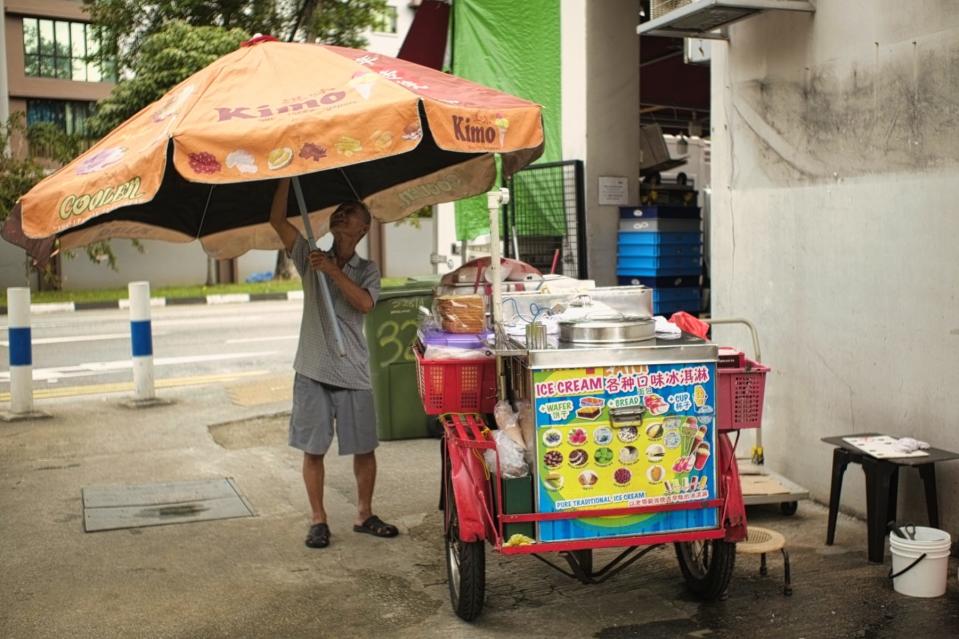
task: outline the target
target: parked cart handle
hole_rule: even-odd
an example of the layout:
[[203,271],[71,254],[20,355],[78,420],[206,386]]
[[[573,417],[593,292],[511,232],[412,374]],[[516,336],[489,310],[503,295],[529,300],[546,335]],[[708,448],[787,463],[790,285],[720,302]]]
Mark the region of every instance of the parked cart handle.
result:
[[762,362],[761,353],[757,330],[749,320],[742,318],[723,318],[719,319],[704,319],[700,320],[712,325],[719,325],[742,324],[748,327],[750,331],[755,355],[755,360],[758,364]]

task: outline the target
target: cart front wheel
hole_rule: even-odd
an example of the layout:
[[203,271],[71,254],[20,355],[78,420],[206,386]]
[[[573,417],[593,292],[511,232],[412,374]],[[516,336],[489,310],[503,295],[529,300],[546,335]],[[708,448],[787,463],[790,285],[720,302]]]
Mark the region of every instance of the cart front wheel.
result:
[[706,601],[716,600],[725,594],[733,573],[736,549],[735,544],[720,540],[703,540],[701,541],[675,543],[675,547],[679,565],[688,589],[694,594]]
[[484,606],[485,590],[485,541],[463,542],[459,537],[458,519],[452,487],[447,484],[447,508],[450,515],[450,523],[445,536],[447,574],[451,604],[457,616],[466,621],[472,621],[479,616]]

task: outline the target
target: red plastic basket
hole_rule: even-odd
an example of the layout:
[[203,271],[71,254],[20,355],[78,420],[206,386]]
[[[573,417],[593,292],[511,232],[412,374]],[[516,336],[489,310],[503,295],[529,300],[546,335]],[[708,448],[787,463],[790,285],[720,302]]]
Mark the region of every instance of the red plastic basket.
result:
[[419,393],[425,412],[431,415],[447,413],[493,413],[497,398],[496,375],[496,358],[490,358],[463,360],[425,360],[418,349],[414,348]]
[[718,368],[717,391],[717,423],[720,431],[757,428],[761,426],[766,376],[770,369],[747,358],[743,368]]

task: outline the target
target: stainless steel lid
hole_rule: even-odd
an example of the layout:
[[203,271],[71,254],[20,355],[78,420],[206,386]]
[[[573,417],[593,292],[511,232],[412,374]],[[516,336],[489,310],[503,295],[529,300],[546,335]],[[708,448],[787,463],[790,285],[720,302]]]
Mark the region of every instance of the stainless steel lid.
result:
[[650,339],[655,337],[655,323],[653,319],[642,317],[626,317],[622,318],[570,320],[559,322],[560,334],[560,341],[576,343],[599,344],[610,344],[636,342]]

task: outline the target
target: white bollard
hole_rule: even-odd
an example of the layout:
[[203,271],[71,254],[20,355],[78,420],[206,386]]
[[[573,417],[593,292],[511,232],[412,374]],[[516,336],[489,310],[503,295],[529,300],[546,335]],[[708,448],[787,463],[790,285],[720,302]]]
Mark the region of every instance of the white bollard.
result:
[[134,381],[135,389],[134,402],[149,402],[155,399],[151,318],[150,293],[149,282],[130,282],[128,286],[130,305],[131,337]]
[[14,415],[31,413],[33,409],[32,368],[32,346],[30,312],[31,290],[25,287],[7,288],[9,358],[11,393],[11,411]]

